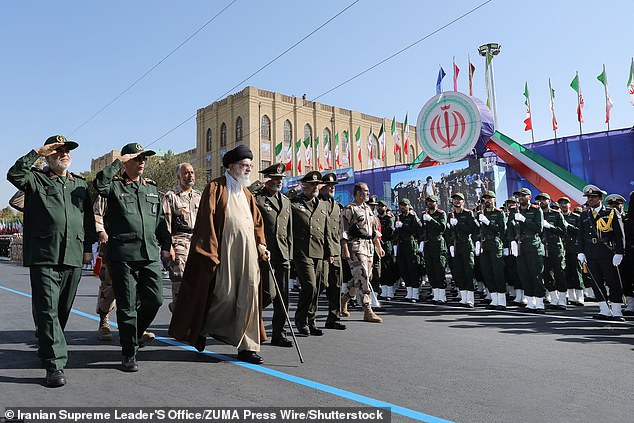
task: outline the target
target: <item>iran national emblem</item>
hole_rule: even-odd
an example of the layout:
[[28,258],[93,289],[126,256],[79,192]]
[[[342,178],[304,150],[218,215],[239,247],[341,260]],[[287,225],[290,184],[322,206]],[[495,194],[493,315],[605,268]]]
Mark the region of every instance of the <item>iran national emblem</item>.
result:
[[477,105],[470,97],[459,92],[444,92],[429,100],[422,108],[418,117],[416,130],[422,150],[433,160],[441,162],[453,162],[461,159],[470,153],[479,139],[482,127],[482,118]]

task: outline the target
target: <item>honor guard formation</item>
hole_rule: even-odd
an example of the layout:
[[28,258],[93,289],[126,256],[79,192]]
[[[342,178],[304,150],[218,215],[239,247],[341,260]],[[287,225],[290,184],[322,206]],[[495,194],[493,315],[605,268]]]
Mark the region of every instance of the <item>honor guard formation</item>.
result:
[[[137,351],[156,337],[147,331],[163,302],[162,266],[168,271],[172,290],[170,336],[203,351],[209,336],[237,347],[238,359],[255,364],[263,364],[259,346],[268,339],[262,319],[262,309],[273,304],[270,345],[299,350],[295,336],[324,336],[324,330],[346,330],[345,318],[361,311],[363,322],[383,323],[379,300],[417,302],[473,308],[479,305],[491,310],[514,310],[537,314],[583,306],[586,300],[598,301],[599,311],[593,318],[613,322],[634,315],[634,228],[631,211],[624,212],[625,198],[617,193],[609,195],[593,184],[582,189],[587,202],[574,210],[569,197],[553,198],[547,192],[535,194],[523,187],[503,204],[496,204],[496,192],[480,190],[476,210],[465,208],[465,194],[453,192],[449,210],[442,210],[432,185],[425,192],[423,213],[416,213],[408,197],[401,195],[393,211],[362,182],[354,185],[352,202],[340,205],[336,199],[337,174],[310,171],[300,179],[301,189],[282,193],[285,165],[276,163],[261,171],[261,180],[251,183],[253,153],[242,144],[223,156],[224,175],[209,182],[202,193],[193,188],[196,176],[191,163],[180,163],[175,170],[175,186],[163,195],[155,182],[143,177],[147,159],[156,153],[133,142],[122,147],[121,157],[98,173],[93,184],[99,196],[91,200],[85,179],[68,170],[76,143],[58,134],[16,161],[6,178],[24,193],[24,266],[29,267],[39,357],[46,372],[47,387],[65,386],[64,369],[68,360],[64,331],[81,277],[82,265],[92,261],[92,244],[97,243],[101,263],[97,311],[100,318],[97,335],[101,341],[113,340],[108,316],[115,308],[121,347],[121,369],[128,372],[138,371]],[[289,287],[299,286],[294,316],[289,315]],[[325,293],[328,310],[318,310],[318,300]],[[317,327],[317,313],[326,315],[324,328]],[[33,166],[40,157],[47,163],[43,169]]]

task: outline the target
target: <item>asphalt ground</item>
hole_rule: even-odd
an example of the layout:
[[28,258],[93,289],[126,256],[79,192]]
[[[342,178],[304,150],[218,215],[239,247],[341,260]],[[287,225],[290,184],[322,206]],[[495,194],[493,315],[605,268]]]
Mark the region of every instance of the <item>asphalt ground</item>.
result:
[[[116,328],[114,342],[98,341],[95,307],[99,279],[85,271],[66,330],[69,353],[66,374],[68,385],[53,390],[44,386],[44,371],[39,364],[30,309],[28,268],[0,261],[0,412],[9,406],[119,407],[235,407],[349,407],[370,406],[391,408],[393,422],[627,422],[634,421],[634,385],[633,370],[634,322],[603,324],[590,318],[598,309],[596,303],[542,315],[486,310],[482,307],[471,310],[450,306],[437,306],[423,303],[383,302],[383,324],[363,323],[361,308],[352,309],[352,317],[341,319],[348,327],[346,331],[324,330],[324,336],[297,338],[306,363],[300,364],[295,349],[261,345],[265,365],[257,366],[235,361],[236,349],[211,339],[204,354],[168,338],[170,283],[164,280],[165,301],[151,328],[159,338],[138,352],[140,372],[127,374],[118,369],[121,357]],[[323,327],[326,302],[321,298],[318,325]],[[270,331],[271,308],[264,311],[265,324]],[[291,294],[291,319],[298,296]]]

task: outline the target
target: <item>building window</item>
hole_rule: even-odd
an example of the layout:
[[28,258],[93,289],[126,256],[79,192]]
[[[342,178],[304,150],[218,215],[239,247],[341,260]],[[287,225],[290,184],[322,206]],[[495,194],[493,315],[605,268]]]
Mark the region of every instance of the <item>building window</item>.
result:
[[236,134],[236,143],[241,142],[243,137],[243,127],[242,118],[240,117],[239,116],[236,120],[236,130],[235,128]]
[[372,163],[368,164],[372,167],[380,166],[381,164],[380,149],[378,140],[377,136],[373,133],[371,139]]
[[264,115],[261,120],[261,134],[260,136],[261,140],[266,141],[270,141],[271,139],[271,122],[268,116]]
[[221,133],[220,144],[221,147],[225,147],[227,144],[227,133],[226,124],[223,122],[221,125],[221,130],[220,128]]
[[206,168],[210,168],[212,163],[212,153],[210,152],[209,151],[206,155],[206,162],[205,166]]
[[212,133],[211,129],[208,129],[206,136],[206,151],[210,151],[212,148]]

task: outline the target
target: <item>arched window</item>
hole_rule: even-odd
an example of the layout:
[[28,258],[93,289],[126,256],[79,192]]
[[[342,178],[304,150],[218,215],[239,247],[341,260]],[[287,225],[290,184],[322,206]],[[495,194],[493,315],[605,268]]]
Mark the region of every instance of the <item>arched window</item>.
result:
[[209,128],[206,135],[206,151],[210,151],[212,148],[212,132],[210,128]]
[[349,135],[348,131],[343,131],[342,138],[341,147],[341,151],[342,163],[346,166],[351,166],[350,159],[351,161],[351,157],[349,157],[348,152],[350,148],[350,144]]
[[243,118],[239,117],[236,120],[235,134],[236,136],[236,143],[238,143],[242,141],[243,135],[243,126],[242,119]]
[[263,115],[261,119],[261,132],[260,130],[261,135],[260,136],[261,140],[266,141],[270,141],[271,139],[271,123],[270,119],[267,115]]
[[414,147],[414,146],[416,142],[414,134],[410,130],[409,141],[408,154],[406,155],[404,159],[406,164],[413,163],[416,157],[416,153]]
[[286,120],[284,123],[284,132],[283,145],[284,151],[288,151],[289,147],[291,146],[293,142],[292,137],[292,125],[290,121]]
[[[305,169],[311,169],[313,165],[314,158],[312,156],[312,148],[313,144],[312,135],[312,129],[310,125],[306,124],[304,128],[304,144],[306,149],[305,156]],[[309,167],[308,163],[308,158],[310,157],[311,163]],[[308,140],[308,142],[305,141]]]
[[332,159],[334,148],[332,144],[333,140],[331,138],[331,133],[328,128],[324,128],[323,135],[323,162],[325,168],[332,168]]
[[225,147],[227,144],[227,132],[226,125],[224,122],[221,124],[220,133],[221,131],[220,145],[221,147]]
[[260,135],[261,161],[261,168],[264,168],[265,162],[267,162],[270,164],[272,150],[271,147],[271,123],[270,119],[267,115],[263,115],[261,119]]

